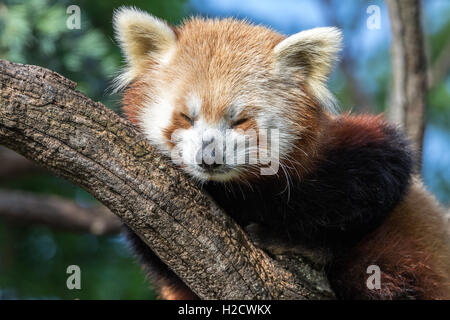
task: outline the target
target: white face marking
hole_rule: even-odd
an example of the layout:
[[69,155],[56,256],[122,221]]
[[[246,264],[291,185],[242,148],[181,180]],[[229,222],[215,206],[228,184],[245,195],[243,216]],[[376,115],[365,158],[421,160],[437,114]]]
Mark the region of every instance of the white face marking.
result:
[[153,103],[148,103],[144,107],[140,118],[144,133],[153,145],[159,149],[159,150],[167,155],[170,151],[170,149],[166,139],[164,136],[164,129],[168,127],[171,123],[172,115],[174,111],[173,94],[169,89],[165,91],[162,91],[160,97]]
[[186,105],[189,111],[189,115],[193,118],[195,118],[200,112],[202,104],[202,100],[199,95],[193,92],[189,93],[191,94],[188,94],[185,100]]
[[[211,180],[224,181],[237,177],[238,173],[232,166],[228,165],[225,160],[224,149],[224,141],[234,131],[229,128],[227,122],[223,120],[216,125],[212,125],[204,121],[202,116],[198,115],[193,126],[187,129],[179,129],[174,132],[172,136],[172,141],[176,146],[171,153],[171,158],[175,159],[175,163],[179,163],[191,175],[201,181]],[[214,172],[210,172],[206,164],[221,164]]]
[[253,129],[243,130],[230,128],[228,122],[224,119],[215,125],[207,124],[200,115],[191,128],[175,130],[172,136],[172,141],[175,145],[171,152],[171,159],[195,178],[201,181],[211,180],[220,181],[225,181],[238,178],[241,173],[248,170],[249,166],[262,165],[258,167],[261,175],[272,175],[277,173],[279,168],[279,139],[278,130],[273,130],[269,133],[270,137],[264,135],[265,133]]
[[[181,128],[174,130],[170,142],[163,131],[172,125],[172,115],[178,110],[175,105],[175,90],[173,85],[170,89],[161,90],[160,97],[154,102],[145,106],[141,116],[144,132],[152,144],[193,177],[200,181],[214,180],[219,181],[226,181],[239,178],[241,174],[257,164],[262,175],[269,175],[278,173],[280,155],[286,154],[292,150],[292,143],[294,136],[289,129],[291,125],[277,107],[265,105],[259,100],[260,110],[252,116],[258,126],[258,134],[255,130],[245,131],[231,128],[231,123],[239,119],[241,111],[245,108],[244,102],[231,104],[228,113],[217,123],[212,124],[205,121],[201,113],[202,99],[194,93],[188,94],[184,100],[190,116],[194,119],[193,125],[188,128]],[[257,140],[268,139],[260,134],[267,134],[267,130],[273,130],[277,132],[277,142],[271,141],[262,150]],[[264,162],[261,158],[261,154],[268,160]],[[220,164],[217,166],[206,166],[212,164]]]

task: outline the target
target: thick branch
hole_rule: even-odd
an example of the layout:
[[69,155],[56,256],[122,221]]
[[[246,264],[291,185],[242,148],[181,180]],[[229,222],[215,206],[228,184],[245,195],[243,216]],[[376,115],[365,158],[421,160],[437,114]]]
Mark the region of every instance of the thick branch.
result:
[[213,299],[239,298],[244,299],[316,299],[333,297],[322,274],[303,262],[300,257],[291,260],[289,269],[282,267],[284,259],[274,260],[252,245],[245,233],[206,195],[183,174],[157,153],[131,124],[101,104],[94,102],[74,89],[76,84],[51,71],[35,66],[14,64],[0,59],[0,142],[86,189],[131,227],[190,288],[202,298]]
[[32,193],[21,191],[0,190],[0,217],[19,223],[25,223],[42,224],[60,230],[76,232],[92,233],[96,235],[101,235],[119,233],[121,229],[121,225],[120,220],[105,207],[93,207],[85,208],[78,205],[72,201],[53,196],[36,195]]
[[416,147],[417,151],[417,163],[420,167],[424,128],[425,101],[427,89],[427,70],[423,36],[421,25],[421,9],[419,0],[387,0],[388,5],[393,36],[392,51],[393,85],[392,100],[389,107],[391,120],[403,126]]

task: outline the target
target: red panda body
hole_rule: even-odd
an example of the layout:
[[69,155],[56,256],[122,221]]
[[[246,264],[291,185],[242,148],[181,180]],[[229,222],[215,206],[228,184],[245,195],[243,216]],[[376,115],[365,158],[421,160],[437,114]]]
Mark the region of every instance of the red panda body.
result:
[[[402,134],[379,117],[369,116],[335,115],[333,97],[326,87],[325,82],[340,48],[341,34],[336,28],[320,28],[302,32],[287,38],[269,29],[230,19],[220,20],[191,19],[178,27],[172,27],[150,15],[135,9],[120,9],[115,16],[115,26],[118,38],[127,60],[127,67],[115,83],[118,88],[124,88],[124,112],[143,132],[155,147],[173,160],[176,153],[179,165],[204,187],[214,200],[244,228],[255,223],[276,236],[288,247],[299,245],[330,250],[331,256],[325,267],[332,287],[340,299],[450,299],[450,249],[448,231],[441,210],[413,174],[410,148]],[[172,299],[197,298],[137,236],[129,231],[129,237],[163,298]],[[245,159],[250,159],[253,143],[260,148],[262,134],[272,130],[277,133],[278,141],[264,145],[265,152],[277,144],[277,157],[269,157],[272,174],[262,173],[262,163],[239,163],[219,162],[231,153],[242,153]],[[381,288],[369,289],[366,282],[368,266],[377,266],[381,274]],[[222,139],[249,139],[244,148],[224,146]]]

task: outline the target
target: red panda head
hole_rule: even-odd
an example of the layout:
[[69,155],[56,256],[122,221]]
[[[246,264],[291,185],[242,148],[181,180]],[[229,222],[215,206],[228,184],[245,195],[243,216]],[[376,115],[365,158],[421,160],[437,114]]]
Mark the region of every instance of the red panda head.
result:
[[303,167],[315,151],[323,120],[334,107],[334,100],[324,84],[340,49],[341,32],[334,28],[319,28],[301,32],[287,38],[267,28],[232,19],[217,20],[193,18],[184,22],[181,26],[173,27],[151,15],[133,8],[121,8],[114,14],[114,28],[127,63],[124,70],[116,79],[115,85],[117,89],[126,88],[124,95],[124,110],[129,119],[139,125],[149,141],[163,153],[169,156],[194,177],[202,181],[240,179],[244,177],[274,174],[289,163]]

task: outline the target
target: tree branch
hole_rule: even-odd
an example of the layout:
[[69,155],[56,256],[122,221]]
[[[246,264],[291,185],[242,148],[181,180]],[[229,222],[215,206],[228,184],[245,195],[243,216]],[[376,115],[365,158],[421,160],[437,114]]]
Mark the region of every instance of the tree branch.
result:
[[387,0],[388,5],[393,36],[392,51],[393,87],[389,109],[391,120],[403,126],[417,149],[417,155],[416,162],[420,170],[421,157],[424,131],[424,124],[425,102],[427,90],[427,69],[423,35],[421,25],[421,9],[419,0]]
[[[134,230],[179,277],[199,296],[206,299],[317,299],[334,298],[323,273],[305,262],[302,257],[273,259],[253,245],[235,222],[229,217],[187,177],[157,153],[131,124],[98,102],[94,102],[74,89],[76,84],[51,71],[35,66],[14,64],[0,59],[0,142],[87,190]],[[289,260],[289,269],[283,264]]]
[[80,206],[69,200],[54,196],[37,195],[29,192],[19,191],[0,190],[0,217],[5,218],[14,222],[23,223],[42,224],[60,230],[76,232],[92,233],[96,235],[101,235],[119,233],[121,229],[121,221],[106,208],[97,206],[86,208]]

